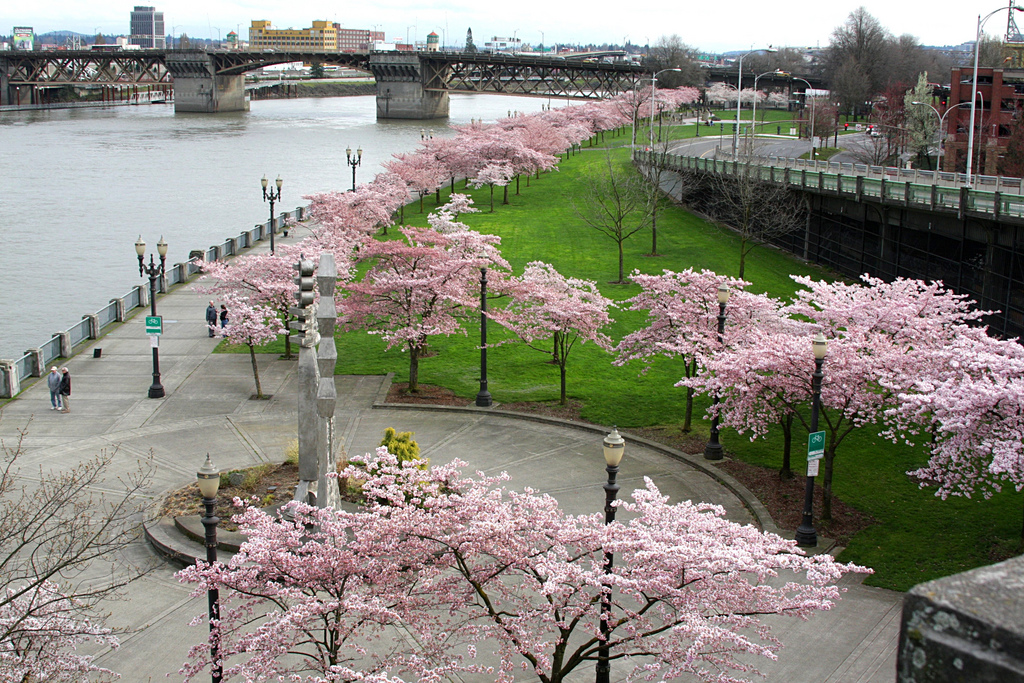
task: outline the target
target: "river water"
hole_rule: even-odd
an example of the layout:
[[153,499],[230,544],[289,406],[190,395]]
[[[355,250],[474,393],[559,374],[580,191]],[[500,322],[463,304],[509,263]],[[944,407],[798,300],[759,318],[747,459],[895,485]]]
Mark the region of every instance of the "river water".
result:
[[204,249],[269,219],[269,206],[263,202],[260,177],[284,179],[280,212],[306,203],[302,195],[350,188],[352,179],[344,148],[363,147],[363,162],[357,169],[357,182],[369,181],[394,153],[415,150],[423,130],[439,135],[454,134],[448,124],[468,124],[472,119],[493,121],[513,111],[537,112],[547,99],[488,95],[451,95],[450,118],[427,121],[376,121],[374,97],[319,98],[253,101],[250,112],[218,114],[176,114],[171,105],[123,106],[103,108],[0,113],[0,358],[14,358],[35,347],[141,283],[134,243],[140,233],[152,253],[161,235],[169,244],[168,263],[184,261],[192,249]]

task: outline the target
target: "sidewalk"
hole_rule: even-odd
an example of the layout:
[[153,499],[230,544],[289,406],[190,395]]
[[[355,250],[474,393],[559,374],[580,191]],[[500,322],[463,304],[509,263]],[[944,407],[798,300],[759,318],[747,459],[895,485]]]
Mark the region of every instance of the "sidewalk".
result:
[[[192,482],[208,452],[219,469],[238,468],[269,461],[280,462],[296,431],[296,363],[268,355],[259,358],[261,380],[269,401],[248,400],[254,390],[249,354],[210,354],[219,340],[208,338],[203,315],[209,297],[196,292],[194,282],[159,298],[157,307],[166,324],[159,355],[166,398],[150,400],[151,352],[141,313],[92,344],[104,350],[96,359],[88,347],[64,363],[71,370],[73,390],[70,414],[51,411],[45,382],[37,382],[0,410],[0,438],[8,440],[27,424],[22,471],[82,461],[105,449],[117,449],[115,464],[126,472],[138,458],[152,458],[157,466],[153,484],[154,498]],[[486,409],[444,410],[372,407],[385,382],[385,377],[338,376],[337,430],[349,455],[372,451],[387,426],[414,432],[424,455],[437,464],[458,458],[489,473],[508,471],[514,488],[528,486],[552,495],[571,513],[595,512],[603,507],[604,465],[601,450],[602,435],[560,424],[502,416]],[[770,681],[893,682],[902,594],[865,587],[851,580],[845,598],[830,612],[817,614],[806,622],[783,618],[774,623],[774,634],[785,644],[778,662],[757,662]],[[97,663],[120,673],[128,683],[173,680],[191,645],[205,640],[206,626],[188,627],[191,618],[206,612],[206,595],[194,599],[173,577],[179,566],[164,560],[143,539],[133,544],[126,561],[159,563],[156,570],[128,587],[126,600],[109,603],[110,625],[131,628],[118,650],[101,653]],[[620,478],[624,493],[650,476],[672,500],[693,499],[722,504],[735,522],[752,523],[756,501],[746,501],[710,475],[656,449],[629,442]],[[623,675],[613,670],[613,681]]]

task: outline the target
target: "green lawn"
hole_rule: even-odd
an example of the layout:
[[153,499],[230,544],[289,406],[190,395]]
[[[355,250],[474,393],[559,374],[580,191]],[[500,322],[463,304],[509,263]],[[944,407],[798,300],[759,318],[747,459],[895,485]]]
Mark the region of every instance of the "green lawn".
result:
[[[992,554],[1013,546],[1020,537],[1024,494],[1003,493],[990,500],[940,500],[910,482],[904,473],[926,461],[923,449],[887,443],[866,428],[844,441],[836,458],[834,495],[878,519],[878,523],[855,537],[839,558],[871,566],[877,571],[866,583],[903,591],[920,582],[990,563]],[[582,151],[561,162],[559,170],[521,184],[521,195],[516,196],[512,185],[509,205],[500,205],[501,190],[496,188],[495,212],[489,213],[488,188],[456,191],[471,193],[482,212],[459,217],[477,231],[500,235],[502,253],[518,273],[529,260],[545,260],[564,274],[595,280],[605,295],[619,301],[636,293],[636,286],[609,284],[617,276],[615,243],[584,224],[574,215],[571,199],[582,177],[602,164],[605,152],[584,143]],[[617,369],[608,353],[590,344],[575,348],[569,361],[567,387],[570,397],[582,401],[584,419],[625,428],[680,423],[684,393],[672,385],[683,373],[677,360],[659,359],[647,374],[639,375],[640,365]],[[638,234],[625,243],[626,269],[654,273],[663,269],[708,268],[731,276],[737,272],[739,245],[735,235],[675,207],[659,213],[658,257],[650,257],[650,232]],[[497,402],[555,400],[558,396],[558,371],[543,354],[518,344],[507,344],[488,352],[489,388]],[[478,315],[467,323],[468,334],[430,340],[436,355],[420,360],[420,382],[447,386],[469,399],[478,391]],[[398,382],[407,378],[408,356],[396,349],[386,353],[379,338],[359,332],[338,334],[338,374],[378,374],[394,371]],[[747,279],[754,283],[752,290],[786,298],[796,289],[789,273],[825,275],[813,267],[769,248],[758,248],[747,258]],[[732,456],[776,469],[781,465],[781,435],[755,443],[728,430],[721,438]],[[609,334],[617,340],[643,323],[643,315],[619,310]],[[630,141],[628,131],[617,136],[608,133],[594,147],[617,147]],[[405,209],[407,223],[426,225],[416,201]],[[705,404],[699,396],[695,408],[695,429],[706,432],[708,423],[700,418]],[[617,161],[627,163],[628,150],[620,147],[611,152]],[[805,434],[794,435],[794,453],[799,454]],[[501,339],[499,328],[490,325],[489,342]],[[279,341],[266,350],[283,350]],[[427,199],[425,210],[433,208],[432,198]]]

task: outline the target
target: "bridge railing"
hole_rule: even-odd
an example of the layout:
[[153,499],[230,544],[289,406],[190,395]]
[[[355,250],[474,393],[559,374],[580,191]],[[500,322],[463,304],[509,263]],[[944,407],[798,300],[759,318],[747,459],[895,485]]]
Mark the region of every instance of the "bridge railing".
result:
[[[1015,187],[1008,179],[992,177],[991,189],[978,189],[963,187],[949,187],[932,183],[917,183],[910,180],[912,170],[900,175],[901,169],[891,169],[893,173],[881,173],[874,171],[882,167],[861,167],[844,164],[827,165],[823,162],[816,168],[812,164],[750,164],[736,161],[652,152],[635,152],[638,163],[654,163],[668,170],[692,170],[727,175],[748,174],[758,179],[807,190],[856,198],[865,197],[877,198],[882,202],[917,206],[939,211],[982,214],[998,218],[1024,219],[1024,196],[1019,189],[1019,178]],[[769,156],[768,161],[800,161]],[[867,168],[871,173],[856,173]],[[1013,189],[1017,192],[1005,192],[1003,188]]]
[[[46,367],[56,359],[72,356],[74,347],[99,336],[99,332],[112,324],[124,321],[128,311],[149,305],[148,285],[137,285],[123,296],[115,299],[95,313],[87,316],[64,332],[58,332],[37,348],[26,351],[24,355],[12,360],[0,360],[0,398],[11,398],[20,392],[21,383],[31,377],[40,377],[46,374]],[[228,239],[194,255],[186,262],[173,264],[167,268],[165,276],[158,281],[158,291],[165,294],[170,286],[186,282],[193,275],[202,272],[203,263],[230,255],[236,255],[269,237],[271,229],[270,220],[242,233],[237,237]],[[303,220],[308,214],[308,207],[297,207],[294,211],[284,212],[275,219],[273,228],[275,233],[290,219]]]

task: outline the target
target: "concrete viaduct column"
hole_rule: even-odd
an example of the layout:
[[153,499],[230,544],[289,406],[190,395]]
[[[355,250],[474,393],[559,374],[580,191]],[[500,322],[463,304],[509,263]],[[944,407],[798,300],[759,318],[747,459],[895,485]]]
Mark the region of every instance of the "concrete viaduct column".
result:
[[249,101],[245,98],[244,75],[216,75],[213,59],[200,49],[196,51],[168,52],[166,58],[166,65],[174,80],[174,104],[176,112],[188,112],[213,113],[249,110]]
[[376,53],[371,55],[369,65],[377,83],[376,109],[377,119],[431,119],[449,117],[449,97],[447,91],[427,91],[424,86],[434,74],[431,65],[422,63],[418,55],[403,53]]

